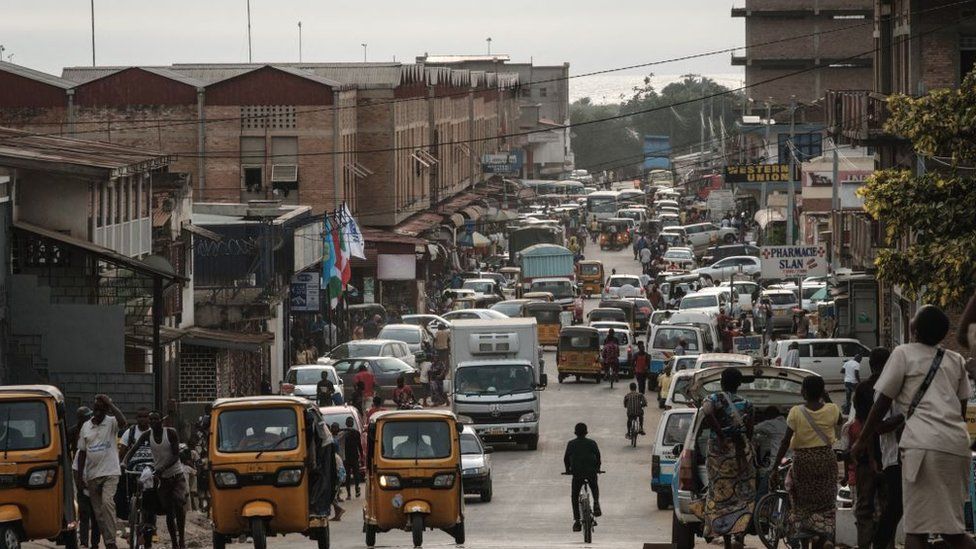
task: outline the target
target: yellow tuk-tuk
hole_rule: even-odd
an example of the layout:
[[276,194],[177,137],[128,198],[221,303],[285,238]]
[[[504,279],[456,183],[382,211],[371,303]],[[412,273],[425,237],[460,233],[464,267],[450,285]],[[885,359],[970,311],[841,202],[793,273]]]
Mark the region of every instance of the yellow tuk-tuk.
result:
[[303,398],[284,396],[262,396],[258,397],[219,399],[213,403],[209,438],[211,513],[213,528],[213,548],[223,549],[230,540],[244,534],[251,536],[255,549],[265,549],[267,536],[301,533],[316,541],[320,549],[329,548],[329,525],[327,516],[336,492],[335,445],[322,443],[332,438],[326,432],[323,418],[315,404]]
[[594,328],[581,326],[564,327],[560,333],[557,349],[557,378],[560,383],[569,376],[573,375],[578,382],[582,377],[592,378],[599,383],[602,378],[602,369],[600,359],[600,336],[598,330]]
[[539,345],[543,346],[547,345],[554,346],[558,345],[559,339],[559,334],[562,327],[561,316],[563,308],[559,303],[532,302],[525,305],[525,316],[536,318],[538,325],[538,333]]
[[554,302],[554,297],[551,292],[539,291],[534,292],[525,292],[523,295],[523,299],[526,299],[539,302],[545,302],[549,303]]
[[620,299],[611,299],[607,300],[601,300],[599,304],[599,308],[614,308],[622,310],[626,318],[625,322],[630,326],[632,331],[636,333],[638,330],[637,309],[635,303],[632,301]]
[[521,276],[521,267],[502,267],[498,272],[506,277],[507,283],[506,288],[513,291],[515,296],[518,297],[522,287]]
[[622,219],[612,219],[601,222],[601,232],[599,241],[601,250],[619,250],[624,248],[630,244],[630,221]]
[[0,419],[6,429],[0,448],[3,458],[0,462],[0,548],[20,547],[22,541],[51,539],[71,549],[78,548],[71,460],[65,422],[64,396],[54,386],[0,386]]
[[605,279],[603,265],[601,261],[593,260],[584,260],[577,263],[577,271],[578,279],[582,284],[584,296],[589,297],[595,294],[601,294],[603,283]]
[[465,539],[463,498],[459,434],[463,427],[451,412],[444,410],[403,410],[376,413],[372,418],[368,430],[367,467],[367,486],[364,511],[366,545],[371,548],[375,545],[377,533],[397,529],[411,531],[414,547],[422,546],[424,529],[440,529],[453,536],[456,544],[463,544]]

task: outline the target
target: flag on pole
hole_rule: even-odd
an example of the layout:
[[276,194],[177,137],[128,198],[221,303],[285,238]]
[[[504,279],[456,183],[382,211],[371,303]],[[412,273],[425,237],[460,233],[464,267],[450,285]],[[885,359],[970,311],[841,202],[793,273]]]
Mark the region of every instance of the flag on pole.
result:
[[328,290],[329,285],[336,262],[336,250],[334,242],[332,226],[330,221],[327,217],[323,222],[323,235],[322,276],[321,287]]
[[343,235],[346,240],[348,253],[353,257],[361,259],[366,259],[364,238],[362,232],[347,205],[343,203],[340,213],[343,229],[344,227]]
[[338,222],[333,224],[329,236],[330,245],[333,251],[334,260],[331,264],[329,274],[327,281],[327,292],[331,308],[335,308],[338,304],[338,300],[342,293],[343,289],[339,264],[342,260],[342,255],[339,246],[339,235],[342,231],[342,224]]
[[[338,260],[336,265],[336,269],[339,275],[344,290],[351,278],[350,255],[348,234],[344,229],[337,232],[337,254]],[[340,226],[344,227],[348,227],[346,220],[340,220]]]

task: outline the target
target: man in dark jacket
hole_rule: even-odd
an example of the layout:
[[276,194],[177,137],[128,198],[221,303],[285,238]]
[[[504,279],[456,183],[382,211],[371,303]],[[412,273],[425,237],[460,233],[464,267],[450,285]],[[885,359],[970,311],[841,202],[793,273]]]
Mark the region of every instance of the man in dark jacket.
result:
[[578,423],[575,427],[576,438],[568,443],[564,457],[564,461],[566,473],[573,475],[572,483],[571,498],[574,521],[573,528],[574,533],[582,530],[580,519],[579,496],[584,480],[588,482],[593,499],[593,514],[595,518],[602,515],[599,502],[599,489],[597,481],[597,476],[601,466],[601,457],[597,443],[593,440],[586,437],[588,431],[585,423]]

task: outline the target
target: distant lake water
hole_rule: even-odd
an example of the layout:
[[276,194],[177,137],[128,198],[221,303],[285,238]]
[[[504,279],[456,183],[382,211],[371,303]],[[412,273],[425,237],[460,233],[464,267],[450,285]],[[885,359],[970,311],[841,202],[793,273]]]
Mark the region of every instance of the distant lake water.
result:
[[[622,94],[626,100],[632,96],[634,87],[643,86],[644,74],[637,74],[611,73],[570,79],[570,103],[584,97],[590,97],[593,102],[603,104],[620,102]],[[738,73],[705,75],[722,85],[732,88],[741,87],[744,76]],[[682,80],[681,75],[653,75],[652,83],[658,92],[670,83]]]

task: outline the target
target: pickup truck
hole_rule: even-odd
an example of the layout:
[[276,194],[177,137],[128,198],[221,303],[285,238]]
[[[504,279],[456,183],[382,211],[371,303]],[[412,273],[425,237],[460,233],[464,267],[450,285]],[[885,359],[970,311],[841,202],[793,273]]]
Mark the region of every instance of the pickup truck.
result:
[[694,249],[696,254],[701,255],[707,251],[709,247],[722,243],[727,244],[732,244],[736,242],[737,238],[737,230],[733,228],[722,228],[711,223],[697,223],[693,224],[674,227],[668,227],[665,231],[682,235],[688,243]]

